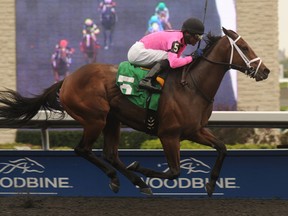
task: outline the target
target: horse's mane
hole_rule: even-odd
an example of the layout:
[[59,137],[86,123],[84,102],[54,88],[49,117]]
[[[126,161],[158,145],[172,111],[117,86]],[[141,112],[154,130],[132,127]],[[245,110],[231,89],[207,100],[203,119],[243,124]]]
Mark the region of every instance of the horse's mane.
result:
[[223,36],[216,36],[211,34],[213,33],[209,32],[204,39],[203,39],[206,44],[205,48],[203,49],[203,53],[205,53],[212,47],[216,44],[216,42]]
[[[216,36],[211,34],[213,33],[209,32],[203,39],[206,44],[206,45],[203,49],[203,53],[206,54],[209,52],[211,52],[212,49],[219,39],[223,37],[221,36]],[[190,68],[190,66],[193,68],[200,62],[198,61],[202,59],[200,58],[199,57],[196,61],[192,61],[190,64],[183,66],[186,67]]]
[[[209,51],[210,53],[212,49],[219,39],[223,37],[221,36],[216,36],[211,34],[213,33],[209,32],[205,37],[204,39],[203,39],[206,44],[206,45],[203,49],[203,53],[207,55]],[[197,63],[198,63],[201,58],[200,58],[195,61],[196,62],[192,61],[193,68]]]

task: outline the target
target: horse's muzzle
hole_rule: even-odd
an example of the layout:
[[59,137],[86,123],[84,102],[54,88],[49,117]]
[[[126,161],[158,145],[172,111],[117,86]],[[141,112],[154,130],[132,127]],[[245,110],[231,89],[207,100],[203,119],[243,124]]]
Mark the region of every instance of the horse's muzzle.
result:
[[270,72],[270,70],[266,67],[262,68],[260,68],[256,76],[255,75],[255,79],[257,82],[260,81],[267,79]]

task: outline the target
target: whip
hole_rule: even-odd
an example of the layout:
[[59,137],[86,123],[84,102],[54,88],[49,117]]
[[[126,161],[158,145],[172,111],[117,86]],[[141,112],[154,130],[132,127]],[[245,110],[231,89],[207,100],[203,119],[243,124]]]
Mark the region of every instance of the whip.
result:
[[[205,0],[204,12],[203,21],[202,20],[203,25],[204,25],[206,17],[207,6],[208,4],[208,0]],[[199,49],[201,44],[201,40],[202,41],[201,39],[198,43],[198,45],[197,49]]]

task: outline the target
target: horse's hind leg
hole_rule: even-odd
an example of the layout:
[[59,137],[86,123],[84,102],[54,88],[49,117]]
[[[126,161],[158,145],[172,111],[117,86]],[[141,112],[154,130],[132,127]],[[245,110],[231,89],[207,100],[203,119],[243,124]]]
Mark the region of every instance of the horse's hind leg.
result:
[[137,175],[133,172],[126,169],[126,167],[119,158],[118,153],[118,149],[120,137],[120,123],[117,119],[113,118],[111,115],[107,117],[107,122],[105,127],[103,131],[104,138],[103,155],[106,161],[107,161],[120,172],[126,177],[135,185],[137,185],[140,189],[141,193],[149,195],[153,194],[151,190],[143,180]]
[[101,159],[97,158],[95,154],[92,151],[92,146],[100,134],[102,130],[103,126],[99,125],[100,124],[96,122],[88,124],[84,129],[82,138],[79,144],[75,149],[75,152],[80,156],[86,159],[99,168],[111,179],[111,181],[109,185],[112,191],[116,193],[119,191],[120,183],[115,170],[103,161]]
[[118,192],[120,183],[115,169],[92,152],[92,148],[93,144],[97,139],[105,126],[107,117],[110,107],[108,102],[106,99],[106,92],[105,87],[102,83],[105,78],[91,75],[91,72],[83,70],[83,74],[80,69],[64,79],[59,96],[63,109],[73,118],[83,126],[83,135],[81,141],[75,148],[75,152],[98,167],[111,179],[110,186],[114,192]]
[[217,150],[218,154],[216,161],[210,175],[210,179],[209,183],[206,184],[206,190],[208,194],[208,196],[212,196],[213,193],[215,189],[216,183],[219,177],[223,162],[225,158],[227,150],[225,144],[221,141],[216,138],[208,129],[204,128],[203,128],[198,131],[198,133],[193,137],[193,141],[197,142],[200,144],[202,144],[213,147]]

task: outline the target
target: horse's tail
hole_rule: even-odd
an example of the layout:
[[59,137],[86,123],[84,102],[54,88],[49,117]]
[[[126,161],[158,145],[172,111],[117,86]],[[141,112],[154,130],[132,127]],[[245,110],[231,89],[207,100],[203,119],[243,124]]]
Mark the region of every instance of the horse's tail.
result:
[[0,92],[0,103],[2,104],[0,107],[0,122],[8,124],[15,123],[22,125],[26,123],[30,120],[37,114],[39,110],[44,110],[46,114],[46,119],[50,118],[45,111],[51,111],[53,112],[60,111],[60,118],[65,116],[64,111],[60,104],[59,99],[59,89],[61,88],[63,81],[59,82],[54,84],[48,88],[44,90],[44,91],[41,95],[37,95],[34,97],[29,97],[31,98],[21,96],[18,92],[8,89]]

